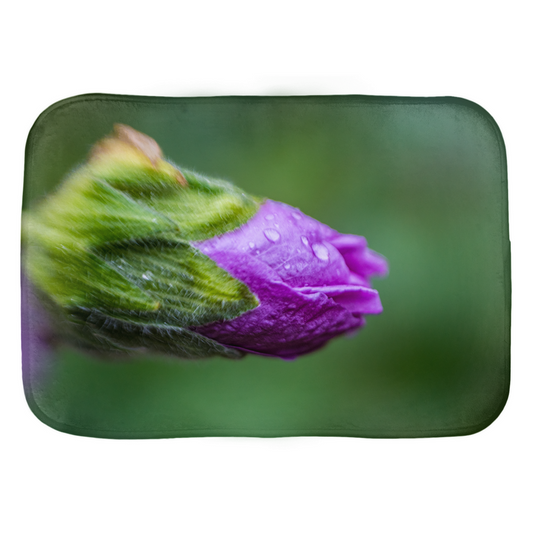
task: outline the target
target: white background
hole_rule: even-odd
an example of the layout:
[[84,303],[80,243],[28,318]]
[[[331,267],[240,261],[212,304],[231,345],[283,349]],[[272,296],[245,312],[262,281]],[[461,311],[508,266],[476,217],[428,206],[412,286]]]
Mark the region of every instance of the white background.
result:
[[[0,525],[7,532],[31,531],[78,532],[92,531],[277,532],[408,531],[412,532],[533,531],[531,454],[533,391],[531,323],[532,164],[532,60],[531,17],[526,2],[429,1],[328,1],[210,2],[93,0],[87,3],[50,1],[9,2],[1,14],[1,186],[2,270],[0,316],[5,348],[0,359],[1,461],[2,507]],[[489,111],[502,129],[508,156],[513,289],[512,372],[511,394],[502,415],[483,432],[465,437],[411,440],[374,440],[347,438],[244,439],[226,438],[123,441],[82,438],[59,433],[38,421],[26,406],[21,383],[19,305],[19,237],[25,139],[38,113],[61,98],[89,92],[175,96],[231,94],[357,94],[431,96],[453,95],[473,100]]]

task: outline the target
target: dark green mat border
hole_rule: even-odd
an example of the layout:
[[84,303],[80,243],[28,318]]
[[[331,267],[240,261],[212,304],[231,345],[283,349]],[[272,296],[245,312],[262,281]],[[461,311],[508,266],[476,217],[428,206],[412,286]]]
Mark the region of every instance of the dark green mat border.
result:
[[53,104],[40,114],[31,129],[27,140],[25,154],[24,191],[29,189],[28,170],[33,164],[33,151],[34,139],[41,134],[47,117],[57,109],[64,108],[82,101],[112,101],[145,104],[168,104],[186,100],[190,103],[226,103],[238,101],[243,104],[254,104],[262,102],[322,104],[350,107],[359,104],[390,105],[414,105],[437,104],[466,106],[483,117],[491,126],[498,142],[501,175],[502,221],[502,248],[505,300],[504,343],[507,349],[503,355],[505,359],[502,397],[498,407],[492,415],[476,424],[457,428],[437,430],[412,429],[401,431],[360,431],[341,428],[310,428],[306,430],[294,431],[283,429],[277,430],[226,428],[192,428],[188,430],[123,432],[72,426],[55,421],[45,414],[34,399],[29,368],[23,368],[23,382],[26,399],[31,410],[40,421],[54,429],[74,435],[93,437],[121,439],[194,437],[270,437],[325,436],[379,438],[410,438],[456,436],[470,435],[481,431],[493,423],[502,412],[508,399],[510,387],[510,339],[511,317],[511,258],[509,232],[507,164],[505,145],[500,129],[494,119],[484,108],[469,100],[456,97],[410,97],[354,95],[280,96],[224,96],[202,97],[169,97],[135,96],[103,94],[85,94],[61,100]]

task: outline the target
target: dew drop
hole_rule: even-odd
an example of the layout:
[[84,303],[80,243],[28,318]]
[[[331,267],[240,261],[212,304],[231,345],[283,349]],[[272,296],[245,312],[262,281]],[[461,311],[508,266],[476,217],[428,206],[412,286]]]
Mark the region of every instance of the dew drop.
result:
[[327,247],[322,244],[320,244],[316,243],[318,244],[313,244],[312,247],[314,253],[317,258],[321,260],[326,261],[329,259],[329,253]]
[[273,243],[277,242],[280,238],[280,236],[279,232],[274,229],[270,228],[264,231],[265,236],[269,241]]
[[249,242],[249,244],[248,244],[250,249],[254,249],[255,247],[255,243],[253,242]]
[[303,236],[301,238],[302,243],[306,246],[310,245],[309,244],[309,242],[307,238],[308,237]]
[[296,213],[291,213],[292,217],[296,220],[300,220],[302,218],[300,214]]
[[272,220],[274,219],[274,215],[270,214],[266,215],[266,220]]
[[286,270],[290,269],[290,264],[288,263],[287,262],[284,266],[284,267]]

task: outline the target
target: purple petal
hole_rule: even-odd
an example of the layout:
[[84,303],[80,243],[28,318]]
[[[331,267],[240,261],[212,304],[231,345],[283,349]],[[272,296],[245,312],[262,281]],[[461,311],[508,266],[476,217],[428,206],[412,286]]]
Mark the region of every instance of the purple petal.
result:
[[330,240],[331,244],[342,254],[347,265],[353,273],[362,276],[373,276],[377,275],[382,276],[388,274],[388,263],[384,257],[367,248],[366,238],[354,235],[339,234]]
[[362,314],[382,312],[382,308],[378,293],[370,287],[369,276],[387,273],[386,260],[368,249],[365,238],[351,235],[343,235],[287,205],[267,200],[252,219],[236,230],[195,244],[199,249],[232,275],[245,283],[261,302],[258,307],[230,321],[209,324],[194,329],[200,333],[229,346],[264,355],[274,355],[287,358],[310,352],[320,347],[333,337],[345,332],[354,332],[365,324]]
[[303,294],[295,290],[281,280],[277,272],[257,259],[251,258],[243,262],[241,253],[226,251],[210,253],[209,256],[231,274],[245,283],[260,300],[260,306],[230,321],[215,323],[195,328],[197,332],[226,345],[267,355],[292,356],[312,351],[324,345],[327,341],[341,333],[354,330],[361,325],[361,317],[355,315],[322,293]]
[[306,287],[295,289],[302,294],[308,294],[321,293],[331,298],[352,313],[367,314],[378,314],[382,312],[383,308],[377,291],[373,289],[365,287],[346,285],[336,285],[338,286],[320,287]]
[[32,388],[38,386],[50,376],[50,370],[53,364],[55,354],[54,349],[55,339],[53,333],[52,323],[48,314],[36,295],[33,288],[26,275],[22,272],[21,279],[21,345],[24,386],[29,394]]

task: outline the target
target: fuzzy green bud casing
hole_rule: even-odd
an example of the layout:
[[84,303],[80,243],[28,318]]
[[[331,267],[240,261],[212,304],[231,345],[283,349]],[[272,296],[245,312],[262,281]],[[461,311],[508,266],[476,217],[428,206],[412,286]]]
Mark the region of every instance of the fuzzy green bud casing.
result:
[[239,357],[240,353],[194,332],[189,328],[221,320],[230,320],[257,306],[259,302],[244,283],[234,278],[191,244],[234,230],[254,216],[262,202],[224,181],[208,179],[177,167],[163,158],[158,145],[153,139],[126,126],[116,125],[113,135],[102,140],[93,149],[87,162],[72,173],[56,191],[23,216],[24,269],[30,280],[55,317],[61,337],[89,350],[119,352],[142,349],[195,358],[217,354],[229,357]]

